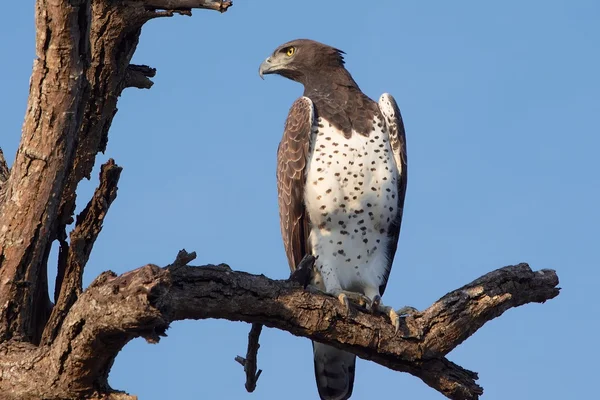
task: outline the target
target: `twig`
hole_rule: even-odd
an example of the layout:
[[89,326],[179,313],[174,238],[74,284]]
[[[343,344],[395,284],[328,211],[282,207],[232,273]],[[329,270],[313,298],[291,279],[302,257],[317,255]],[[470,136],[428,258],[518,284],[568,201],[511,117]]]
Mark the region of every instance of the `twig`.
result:
[[248,392],[252,392],[255,390],[257,382],[262,372],[263,371],[259,369],[257,373],[257,354],[260,347],[259,340],[263,325],[257,323],[253,323],[248,336],[248,345],[246,357],[236,356],[235,360],[243,366],[246,374],[246,380],[245,387]]
[[185,249],[181,249],[178,253],[175,260],[174,261],[169,267],[185,266],[190,262],[197,258],[196,252],[188,253]]
[[[105,371],[107,375],[115,356],[132,337],[143,336],[155,342],[174,320],[217,318],[266,325],[337,347],[397,371],[410,373],[449,398],[460,400],[477,400],[483,389],[476,384],[477,374],[448,361],[444,355],[474,333],[486,322],[500,315],[508,309],[532,302],[543,302],[559,295],[558,278],[553,270],[532,271],[526,263],[494,271],[446,295],[418,315],[401,319],[401,334],[396,334],[392,325],[384,316],[359,311],[350,317],[337,299],[321,294],[313,294],[301,288],[296,282],[280,281],[214,266],[166,268],[149,265],[119,276],[109,273],[101,275],[80,297],[67,316],[55,345],[65,347],[65,362],[75,362],[90,369],[89,374]],[[65,339],[82,320],[86,321],[76,342]],[[98,349],[106,336],[106,348]],[[85,374],[78,379],[91,379]],[[95,382],[103,380],[94,376]]]
[[58,297],[42,336],[42,343],[49,344],[55,338],[62,323],[69,310],[82,292],[82,279],[84,268],[88,260],[94,244],[103,227],[103,222],[110,206],[117,196],[118,182],[122,168],[115,164],[114,159],[110,159],[101,167],[100,178],[100,183],[93,196],[83,211],[78,215],[75,227],[70,235],[70,244],[67,251],[66,242],[61,245],[61,253],[59,259],[59,265],[56,283],[56,289],[59,293]]

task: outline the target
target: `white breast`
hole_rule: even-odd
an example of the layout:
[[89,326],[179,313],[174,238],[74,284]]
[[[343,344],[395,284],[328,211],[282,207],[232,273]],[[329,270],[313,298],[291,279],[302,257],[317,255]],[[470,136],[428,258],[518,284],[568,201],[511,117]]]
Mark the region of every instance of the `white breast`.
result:
[[398,173],[385,124],[376,118],[373,123],[374,130],[367,137],[354,132],[348,140],[343,133],[321,118],[314,136],[307,172],[305,191],[306,204],[311,223],[311,242],[314,255],[318,255],[317,266],[321,271],[325,291],[330,291],[334,288],[363,292],[378,289],[384,280],[383,274],[388,267],[387,251],[389,239],[387,230],[397,214],[397,185]]

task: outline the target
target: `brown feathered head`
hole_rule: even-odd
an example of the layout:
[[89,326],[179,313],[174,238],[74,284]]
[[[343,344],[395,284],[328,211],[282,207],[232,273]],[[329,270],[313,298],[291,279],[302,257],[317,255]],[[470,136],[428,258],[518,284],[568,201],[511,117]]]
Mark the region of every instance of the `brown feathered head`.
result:
[[259,72],[261,78],[266,74],[278,74],[287,78],[301,83],[305,85],[319,80],[328,75],[336,70],[345,70],[344,66],[343,51],[315,41],[307,39],[297,39],[284,44],[280,46],[260,65]]

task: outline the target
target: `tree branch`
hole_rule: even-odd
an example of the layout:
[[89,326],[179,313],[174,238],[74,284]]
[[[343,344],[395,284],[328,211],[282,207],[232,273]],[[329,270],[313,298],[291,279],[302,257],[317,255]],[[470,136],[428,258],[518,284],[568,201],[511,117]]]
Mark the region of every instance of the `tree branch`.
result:
[[91,200],[77,218],[76,225],[70,235],[70,243],[67,257],[61,257],[63,264],[59,266],[55,287],[60,291],[51,315],[42,335],[42,343],[49,344],[53,341],[67,313],[82,292],[82,279],[85,266],[88,260],[96,240],[102,229],[104,219],[110,206],[117,196],[117,186],[122,168],[115,164],[114,159],[110,159],[101,167],[100,178],[100,183]]
[[[226,265],[195,267],[182,266],[180,261],[167,268],[149,265],[119,276],[109,272],[101,275],[81,296],[72,308],[54,345],[62,348],[60,358],[79,382],[69,382],[70,387],[83,387],[86,379],[98,379],[97,374],[102,373],[101,381],[105,381],[114,357],[132,337],[141,336],[152,342],[157,342],[173,320],[219,318],[260,324],[280,329],[346,350],[394,370],[410,373],[420,378],[427,384],[452,399],[477,399],[483,390],[475,383],[478,375],[462,368],[444,358],[449,351],[471,335],[486,322],[500,315],[508,309],[532,302],[543,302],[559,294],[557,274],[551,270],[532,271],[527,264],[506,267],[492,272],[446,295],[420,314],[402,319],[401,330],[398,335],[385,317],[362,311],[349,318],[338,301],[325,295],[310,293],[291,281],[274,281],[263,276],[231,271]],[[77,340],[71,335],[77,331]]]

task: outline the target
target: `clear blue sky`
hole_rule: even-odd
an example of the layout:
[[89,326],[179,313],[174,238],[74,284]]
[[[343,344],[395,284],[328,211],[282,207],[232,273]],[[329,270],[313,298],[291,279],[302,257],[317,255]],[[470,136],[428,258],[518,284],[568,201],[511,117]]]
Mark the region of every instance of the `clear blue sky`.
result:
[[[151,21],[144,29],[134,61],[159,69],[152,90],[127,90],[120,100],[106,152],[97,159],[97,166],[111,156],[124,168],[118,193],[86,270],[85,285],[107,268],[120,273],[148,263],[167,265],[181,248],[198,251],[198,264],[228,262],[233,268],[283,279],[289,274],[279,232],[274,171],[276,151],[289,105],[303,92],[301,86],[278,77],[258,78],[258,65],[277,45],[297,37],[313,38],[347,51],[347,66],[365,93],[376,99],[384,90],[393,94],[401,107],[407,130],[410,174],[406,208],[399,249],[385,298],[387,304],[424,308],[446,293],[495,268],[526,261],[535,269],[556,268],[563,290],[559,297],[543,305],[532,304],[511,311],[489,323],[449,355],[454,362],[479,372],[486,399],[589,399],[597,392],[599,311],[597,295],[600,278],[600,191],[598,151],[600,144],[600,2],[591,0],[481,2],[477,1],[239,1],[225,14],[195,11],[194,16]],[[262,335],[258,366],[264,370],[255,394],[245,394],[243,370],[232,358],[245,352],[248,324],[223,321],[176,322],[158,346],[136,339],[118,357],[109,378],[113,387],[140,395],[140,399],[312,399],[316,397],[310,341],[268,328]],[[0,143],[11,163],[18,144],[34,53],[33,1],[21,1],[0,13]],[[353,399],[441,399],[440,395],[415,378],[360,360]],[[81,184],[79,210],[97,183],[97,167],[91,181]]]

